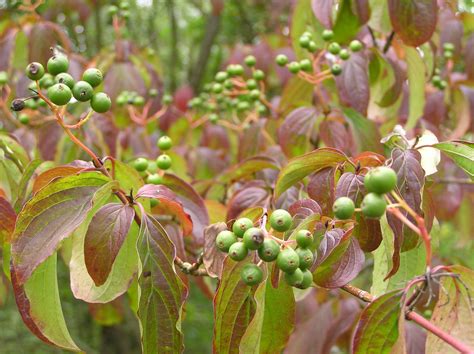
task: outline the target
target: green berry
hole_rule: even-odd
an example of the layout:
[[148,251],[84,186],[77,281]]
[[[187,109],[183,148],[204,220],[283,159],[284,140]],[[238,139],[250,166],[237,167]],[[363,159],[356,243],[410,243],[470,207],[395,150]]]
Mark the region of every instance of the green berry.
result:
[[144,105],[145,103],[145,98],[142,96],[135,96],[132,103],[133,105],[139,107]]
[[217,83],[215,83],[212,88],[212,92],[216,94],[222,93],[223,91],[223,86],[221,84]]
[[453,56],[454,55],[452,51],[449,51],[445,50],[443,54],[444,58],[447,59],[451,59]]
[[172,164],[172,161],[169,155],[165,154],[161,154],[156,160],[156,163],[159,169],[166,170],[170,168]]
[[69,87],[72,90],[75,83],[75,82],[73,78],[70,74],[66,73],[59,73],[55,78],[55,82],[58,83],[62,83]]
[[26,74],[30,80],[39,80],[44,76],[45,72],[43,65],[37,62],[32,62],[27,66],[26,70]]
[[361,50],[362,48],[363,47],[361,42],[357,40],[352,40],[349,46],[349,47],[352,52],[357,52]]
[[227,71],[230,76],[239,76],[243,74],[244,72],[244,68],[239,64],[231,64],[230,66],[229,64]]
[[120,9],[124,10],[128,10],[129,8],[129,3],[126,1],[121,1],[119,4]]
[[233,232],[226,230],[224,230],[219,233],[216,238],[216,244],[218,249],[223,252],[228,252],[231,245],[232,245],[238,241],[237,237]]
[[260,228],[252,227],[245,231],[245,232],[243,236],[243,241],[248,250],[257,250],[263,243],[265,237],[264,233]]
[[383,196],[375,193],[368,193],[364,198],[361,205],[362,212],[366,217],[371,218],[380,218],[385,213],[386,207],[386,202]]
[[295,287],[300,288],[302,285],[304,278],[303,271],[299,268],[294,271],[294,272],[285,274],[285,279],[288,284]]
[[157,184],[162,184],[163,180],[161,175],[155,173],[153,174],[148,175],[147,179],[147,183],[150,184],[159,185]]
[[305,289],[310,288],[313,282],[313,276],[311,272],[307,269],[306,269],[304,270],[303,271],[303,280],[301,284],[301,289]]
[[167,94],[163,96],[163,104],[168,105],[170,105],[173,101],[173,99],[171,95]]
[[257,107],[257,112],[261,115],[265,115],[267,113],[267,109],[265,105],[259,104]]
[[432,77],[432,81],[433,85],[438,86],[442,79],[441,78],[439,75],[435,75]]
[[249,109],[250,107],[248,102],[244,101],[240,101],[240,103],[239,101],[236,108],[238,110],[236,111],[243,112]]
[[448,85],[447,81],[443,80],[438,84],[438,88],[441,90],[444,90],[447,86]]
[[277,257],[280,251],[280,247],[278,243],[274,240],[270,238],[265,238],[262,245],[258,250],[258,254],[260,258],[261,259],[266,262],[270,262],[274,261]]
[[299,64],[300,64],[301,70],[307,72],[311,72],[313,68],[312,62],[308,59],[305,59],[301,60]]
[[136,170],[140,172],[141,172],[145,171],[148,167],[148,161],[146,158],[142,158],[140,157],[135,160],[133,165],[135,169]]
[[160,137],[157,142],[157,145],[159,149],[165,151],[171,149],[173,143],[171,138],[170,137],[165,135],[165,136]]
[[231,259],[235,261],[241,261],[246,258],[248,254],[248,250],[244,244],[244,243],[239,241],[234,243],[229,247],[228,254]]
[[453,52],[455,49],[455,47],[453,43],[447,42],[443,44],[443,50],[445,51],[449,51]]
[[311,38],[307,36],[301,36],[299,39],[299,43],[300,47],[304,48],[308,48],[311,40]]
[[103,79],[103,75],[101,71],[99,69],[95,68],[89,68],[84,72],[82,76],[82,80],[88,82],[92,87],[96,87],[102,83]]
[[294,61],[295,62],[290,62],[288,65],[288,69],[291,73],[296,74],[301,70],[301,67],[299,63]]
[[151,97],[157,97],[159,92],[158,91],[157,89],[153,88],[148,91],[148,95]]
[[229,76],[227,72],[221,71],[215,75],[215,81],[219,83],[223,83],[228,77]]
[[280,55],[277,55],[275,60],[277,64],[277,65],[281,66],[285,66],[288,62],[288,58],[287,56],[283,54],[278,54]]
[[210,114],[208,118],[209,120],[212,124],[216,124],[218,122],[219,118],[217,114],[215,113],[211,113],[213,114]]
[[79,81],[74,84],[74,85],[72,89],[72,93],[74,97],[77,101],[84,102],[85,102],[91,99],[94,93],[93,94],[93,89],[91,85],[88,82],[84,81]]
[[276,263],[278,267],[278,268],[287,273],[291,273],[298,269],[299,265],[299,257],[297,253],[291,247],[287,247],[280,251],[280,253],[278,254]]
[[232,231],[239,237],[243,237],[244,233],[249,229],[253,227],[253,221],[247,218],[238,218],[234,223],[232,227]]
[[111,107],[111,99],[106,93],[100,92],[93,95],[90,103],[93,110],[98,113],[104,113],[108,111]]
[[285,210],[281,209],[278,209],[273,212],[270,217],[269,221],[272,228],[277,231],[282,232],[289,230],[292,225],[292,218],[290,214]]
[[334,34],[332,30],[331,30],[325,29],[327,30],[323,30],[322,35],[322,39],[325,41],[329,41],[333,38]]
[[253,79],[250,79],[246,81],[246,85],[247,89],[252,90],[257,88],[258,86],[257,81]]
[[261,70],[255,70],[253,73],[253,78],[258,81],[260,81],[264,79],[265,77],[265,75],[263,71]]
[[55,75],[62,73],[67,71],[69,67],[69,63],[68,59],[65,55],[59,54],[60,55],[55,55],[48,60],[47,65],[47,69],[50,74]]
[[336,42],[333,42],[328,45],[328,50],[331,54],[335,55],[339,54],[339,53],[341,49],[340,44]]
[[26,114],[20,114],[18,118],[19,122],[24,125],[27,125],[29,122],[29,116]]
[[8,73],[5,71],[0,71],[0,86],[2,86],[8,83]]
[[397,175],[395,171],[391,168],[386,166],[381,166],[373,169],[369,171],[366,175],[364,179],[364,184],[368,192],[374,192],[372,193],[382,194],[387,193],[391,191],[396,187],[397,183]]
[[26,108],[33,110],[36,110],[38,107],[37,101],[34,99],[29,99],[25,101],[25,104]]
[[55,84],[54,78],[51,74],[47,73],[46,72],[40,80],[39,81],[40,88],[47,89]]
[[296,233],[295,238],[297,243],[299,247],[304,248],[306,248],[313,244],[313,237],[312,233],[308,230],[300,230]]
[[107,14],[109,17],[113,17],[114,16],[118,13],[118,9],[117,6],[113,5],[110,5],[107,9]]
[[318,48],[316,42],[312,41],[310,41],[308,49],[308,51],[312,53],[316,52]]
[[257,265],[253,264],[247,264],[242,268],[241,273],[241,278],[244,283],[250,286],[252,286],[260,283],[263,279],[263,271]]
[[224,83],[224,87],[228,90],[229,90],[233,89],[234,85],[232,81],[230,80],[226,80]]
[[260,97],[260,91],[258,89],[254,89],[249,92],[249,94],[250,98],[255,101],[256,99],[257,101]]
[[244,62],[247,66],[251,67],[255,66],[256,62],[256,58],[252,55],[247,56],[244,60]]
[[294,251],[298,254],[299,260],[299,268],[303,270],[311,267],[313,263],[314,259],[314,257],[313,253],[310,249],[306,248],[298,248]]
[[343,61],[344,59],[344,61],[349,59],[350,57],[350,52],[346,49],[341,49],[341,51],[339,52],[339,56]]
[[333,206],[333,210],[334,214],[338,219],[343,220],[350,219],[354,213],[355,209],[355,206],[353,200],[347,197],[340,197],[334,202]]
[[339,76],[342,72],[342,67],[338,64],[333,64],[331,67],[331,73],[335,76]]
[[49,98],[55,105],[60,106],[66,105],[70,100],[72,98],[72,94],[71,91],[68,86],[67,86],[63,84],[56,84],[48,88],[47,94]]

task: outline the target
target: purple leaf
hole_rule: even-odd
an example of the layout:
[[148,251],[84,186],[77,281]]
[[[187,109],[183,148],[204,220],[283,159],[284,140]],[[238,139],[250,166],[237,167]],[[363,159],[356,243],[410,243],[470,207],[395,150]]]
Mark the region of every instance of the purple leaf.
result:
[[227,225],[223,222],[210,225],[204,229],[204,242],[203,263],[208,273],[212,277],[216,277],[220,279],[222,276],[222,271],[224,264],[225,254],[217,249],[215,241],[218,233],[222,231],[227,230]]
[[335,198],[335,179],[336,169],[328,167],[321,170],[315,173],[310,176],[309,181],[307,188],[307,191],[310,198],[316,200],[321,207],[323,215],[330,215],[332,211],[332,206],[334,202]]
[[104,284],[112,268],[112,266],[128,233],[135,214],[134,210],[131,206],[118,203],[109,203],[100,208],[92,219],[86,234],[84,244],[84,254],[86,267],[89,274],[97,286]]
[[258,206],[264,207],[268,207],[270,201],[271,195],[268,189],[262,181],[254,181],[246,183],[241,189],[234,193],[227,203],[227,215],[226,219],[231,220],[237,218],[241,212],[248,208]]
[[353,0],[352,3],[353,11],[357,16],[359,20],[359,24],[362,25],[369,21],[371,13],[369,5],[369,0]]
[[303,199],[297,201],[290,206],[288,210],[292,216],[299,215],[305,217],[307,217],[313,214],[318,214],[322,215],[322,211],[320,206],[319,205],[315,200],[311,199]]
[[332,28],[332,22],[333,4],[333,0],[311,0],[311,7],[314,14],[318,21],[327,28]]
[[[473,63],[474,61],[474,34],[471,34],[468,39],[466,43],[464,54],[464,59],[466,63]],[[467,75],[470,80],[474,80],[474,66],[472,65],[467,65],[465,69]]]
[[292,157],[300,155],[307,151],[310,144],[310,140],[317,117],[318,113],[316,109],[312,107],[301,107],[294,110],[286,116],[282,124],[278,130],[278,137],[279,143],[282,149],[287,156]]

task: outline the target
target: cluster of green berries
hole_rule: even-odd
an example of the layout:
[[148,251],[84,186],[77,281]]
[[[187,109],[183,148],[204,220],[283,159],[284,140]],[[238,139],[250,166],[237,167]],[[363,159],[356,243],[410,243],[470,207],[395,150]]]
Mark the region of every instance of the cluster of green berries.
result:
[[8,84],[8,73],[5,71],[0,71],[0,87],[4,86],[4,85]]
[[447,42],[443,44],[443,56],[445,59],[449,59],[453,58],[454,54],[455,47],[453,43]]
[[[236,261],[241,261],[245,259],[251,251],[256,251],[260,259],[264,262],[271,262],[275,261],[278,268],[284,272],[286,281],[292,286],[303,289],[310,287],[312,284],[312,274],[309,269],[313,263],[314,259],[314,254],[309,248],[313,242],[313,235],[307,230],[299,230],[296,235],[297,248],[295,249],[287,245],[281,245],[263,228],[254,227],[253,222],[247,218],[241,218],[236,220],[232,226],[232,231],[228,230],[221,231],[216,238],[216,246],[220,251],[228,253],[228,257]],[[275,230],[281,232],[288,231],[292,225],[292,219],[290,214],[286,210],[278,209],[273,212],[270,217],[270,226]],[[263,270],[257,265],[252,263],[244,266],[241,271],[241,278],[244,283],[251,286],[260,283],[263,279]]]
[[[133,163],[133,167],[139,172],[145,173],[147,170],[148,174],[146,179],[147,183],[156,185],[162,183],[162,175],[156,170],[168,170],[172,164],[172,160],[170,156],[165,153],[161,153],[155,161],[151,161],[145,158],[141,157],[136,159]],[[164,135],[158,139],[157,144],[158,148],[162,151],[167,151],[171,149],[173,144],[172,139],[168,136]]]
[[[266,114],[266,107],[260,101],[262,94],[259,88],[259,82],[265,79],[264,71],[254,68],[257,62],[254,56],[250,55],[244,58],[245,65],[252,69],[251,77],[246,79],[244,78],[245,70],[243,66],[239,64],[232,64],[228,65],[225,71],[219,71],[215,76],[213,82],[205,84],[203,88],[203,92],[198,96],[190,100],[189,105],[190,108],[209,112],[209,122],[216,123],[219,118],[218,112],[225,111],[235,111],[238,113],[242,113],[254,108],[261,114]],[[236,86],[231,79],[245,79],[245,87]],[[237,91],[241,91],[236,97],[230,98],[227,94],[232,91]]]
[[[364,177],[364,186],[368,192],[363,199],[361,205],[361,212],[368,218],[372,218],[377,219],[383,216],[386,210],[387,204],[383,194],[393,191],[397,184],[397,176],[394,170],[389,167],[382,166],[370,170]],[[340,197],[333,203],[333,210],[334,214],[338,219],[343,220],[349,219],[354,215],[355,207],[353,200],[347,197]]]
[[[119,106],[130,105],[139,107],[144,105],[146,101],[145,97],[141,96],[135,91],[122,91],[117,97],[116,101]],[[171,104],[173,99],[171,95],[165,94],[163,97],[163,104],[167,105]],[[158,89],[153,88],[148,91],[148,95],[151,99],[158,96]]]
[[[275,58],[277,65],[282,66],[286,66],[291,73],[296,74],[301,71],[310,72],[313,70],[313,62],[309,59],[303,59],[300,61],[295,61],[289,62],[287,55],[280,54]],[[327,47],[327,51],[332,54],[337,56],[342,60],[347,60],[350,58],[351,52],[359,52],[362,48],[362,42],[355,40],[350,43],[349,48],[341,48],[340,44],[336,42],[330,42]],[[299,39],[299,46],[314,54],[317,50],[317,43],[314,41],[310,32],[304,32]],[[331,73],[335,76],[342,74],[342,68],[340,64],[334,63],[331,67]],[[334,35],[333,31],[329,30],[324,30],[322,33],[323,40],[327,42],[331,41]]]
[[[431,81],[434,86],[440,90],[444,90],[447,87],[448,83],[446,80],[442,79],[441,74],[441,70],[438,68],[436,68],[433,76],[432,77]],[[443,44],[443,57],[445,60],[441,60],[441,64],[445,65],[447,60],[453,59],[455,47],[453,43],[447,42]]]
[[103,92],[94,93],[94,88],[101,84],[103,80],[103,73],[98,69],[94,68],[90,68],[85,71],[82,76],[82,80],[76,82],[71,75],[67,73],[69,66],[69,60],[64,54],[56,54],[49,59],[46,66],[47,74],[43,65],[37,62],[33,62],[28,65],[26,69],[26,74],[30,79],[39,83],[40,88],[47,89],[47,95],[53,104],[60,106],[68,104],[73,96],[78,102],[85,102],[90,101],[90,105],[93,110],[98,113],[105,113],[111,108],[111,100],[108,95]]
[[122,18],[127,21],[130,17],[130,5],[128,1],[121,1],[118,5],[118,6],[114,5],[110,5],[107,9],[107,15],[111,18],[115,16],[117,16]]

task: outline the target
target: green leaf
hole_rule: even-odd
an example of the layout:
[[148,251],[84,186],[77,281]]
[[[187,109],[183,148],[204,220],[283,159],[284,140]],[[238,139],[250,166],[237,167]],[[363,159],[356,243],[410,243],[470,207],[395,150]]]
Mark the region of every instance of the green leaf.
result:
[[340,7],[335,23],[333,27],[334,36],[333,40],[342,44],[347,43],[354,38],[358,31],[360,26],[359,19],[356,14],[353,13],[350,0],[343,0],[339,3]]
[[353,348],[352,353],[357,354],[375,353],[386,354],[390,353],[392,348],[398,339],[399,333],[398,326],[401,309],[401,298],[403,294],[400,290],[396,290],[379,297],[366,307],[361,314],[359,322],[356,328],[353,343]]
[[67,350],[80,351],[72,339],[68,331],[65,321],[60,302],[57,278],[56,273],[57,257],[56,253],[50,256],[41,264],[40,264],[23,285],[18,282],[15,266],[11,267],[12,283],[18,308],[23,320],[32,333],[45,342]]
[[0,150],[3,150],[6,158],[10,159],[18,166],[21,171],[26,167],[30,160],[26,151],[20,143],[12,137],[4,133],[0,133]]
[[268,279],[259,285],[255,293],[256,311],[254,316],[243,336],[240,345],[240,353],[280,353],[284,348],[294,327],[295,305],[295,301],[292,288],[285,281],[280,282],[278,288],[274,289],[271,283],[271,279]]
[[137,245],[142,265],[142,270],[139,277],[140,296],[138,312],[142,338],[142,353],[178,353],[183,351],[183,336],[181,330],[181,323],[182,307],[187,295],[187,290],[174,270],[174,260],[176,256],[176,250],[166,232],[156,219],[142,212],[142,216],[139,240]]
[[253,289],[242,282],[240,276],[240,272],[244,265],[248,263],[249,257],[246,261],[236,262],[227,257],[225,260],[221,278],[214,300],[214,326],[213,353],[239,353],[239,346],[246,329],[252,318],[255,310],[252,297]]
[[20,285],[24,284],[34,270],[55,251],[61,241],[71,235],[74,230],[80,226],[93,206],[93,197],[98,190],[109,181],[104,175],[94,172],[89,172],[78,175],[69,176],[58,180],[43,188],[30,200],[26,204],[18,216],[15,230],[12,239],[12,261],[17,273],[17,280]]
[[228,183],[240,180],[247,177],[251,177],[255,173],[265,169],[278,169],[277,162],[273,159],[269,157],[263,156],[256,156],[247,159],[233,166],[227,170],[222,173],[218,178],[219,181],[223,183]]
[[[297,59],[302,59],[307,56],[307,52],[299,44],[299,37],[306,31],[310,31],[316,44],[319,46],[323,43],[321,35],[324,28],[316,19],[312,11],[311,4],[311,0],[299,0],[295,5],[291,20],[291,38],[292,46],[295,52]],[[305,82],[304,80],[299,79],[300,81]],[[307,83],[309,87],[313,86]],[[286,115],[289,112],[285,112]]]
[[383,239],[378,249],[373,252],[374,258],[374,265],[372,277],[372,283],[371,294],[378,296],[390,291],[404,287],[408,281],[412,279],[416,276],[424,273],[426,262],[426,252],[424,247],[421,243],[416,247],[400,254],[400,263],[398,271],[391,277],[385,280],[384,279],[393,267],[392,264],[392,256],[394,252],[394,235],[392,230],[388,224],[386,217],[384,215],[380,221]]
[[405,46],[406,59],[407,65],[407,71],[409,91],[409,113],[407,122],[405,128],[408,130],[414,128],[419,119],[422,117],[425,104],[425,73],[426,69],[423,60],[415,48],[407,47]]
[[[444,290],[439,292],[439,299],[433,311],[431,322],[436,326],[448,333],[469,347],[474,349],[474,313],[472,307],[472,289],[474,289],[474,271],[470,269],[457,265],[449,267],[452,272],[458,274],[464,285],[459,282],[455,283],[455,279],[443,276],[440,287]],[[426,353],[440,354],[451,353],[458,353],[451,346],[428,331],[426,346]]]
[[469,175],[471,179],[474,179],[474,144],[469,142],[461,141],[448,141],[446,142],[441,142],[432,146],[438,149],[444,153],[448,156],[461,168]]
[[311,173],[316,172],[326,167],[333,167],[348,160],[347,156],[337,149],[329,148],[320,148],[290,160],[286,166],[280,171],[276,184],[274,193],[275,195],[275,199],[279,197],[283,192],[300,181]]
[[371,151],[381,153],[383,153],[383,148],[380,142],[381,138],[380,134],[374,122],[365,117],[355,110],[350,108],[343,108],[343,112],[350,124],[353,129],[353,133],[357,142],[360,151]]

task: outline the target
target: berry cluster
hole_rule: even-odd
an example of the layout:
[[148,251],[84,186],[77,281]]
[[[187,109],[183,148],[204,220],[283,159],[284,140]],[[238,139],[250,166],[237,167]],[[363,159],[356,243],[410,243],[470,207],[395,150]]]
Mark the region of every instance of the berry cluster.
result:
[[[216,246],[220,251],[228,253],[228,257],[236,261],[243,261],[251,251],[256,251],[261,261],[266,262],[271,262],[275,261],[278,268],[285,273],[285,279],[289,285],[303,289],[310,287],[313,279],[312,274],[309,269],[313,263],[314,259],[314,254],[309,248],[313,242],[313,236],[311,232],[307,230],[299,230],[296,234],[295,240],[298,248],[294,249],[288,244],[295,241],[284,241],[275,237],[263,227],[259,228],[254,226],[252,221],[247,218],[240,218],[233,223],[232,231],[228,230],[221,231],[216,238]],[[290,214],[286,210],[278,209],[271,214],[269,221],[272,229],[279,232],[284,232],[289,230],[292,225],[292,219]],[[263,279],[263,272],[259,265],[251,263],[244,266],[241,272],[241,278],[246,284],[251,286],[260,283]]]
[[[76,82],[71,75],[67,73],[69,66],[69,60],[64,54],[56,54],[49,59],[46,66],[47,74],[43,65],[37,62],[32,62],[27,66],[26,71],[28,78],[38,83],[40,88],[47,90],[47,96],[52,103],[58,106],[63,106],[69,103],[73,97],[80,102],[85,102],[90,101],[90,106],[95,112],[104,113],[110,109],[111,105],[111,100],[108,95],[103,92],[94,93],[94,88],[101,84],[103,80],[103,76],[101,71],[95,68],[90,68],[85,71],[82,76],[82,80]],[[14,108],[20,108],[12,105],[13,110],[22,110]]]
[[251,77],[245,79],[245,67],[239,64],[231,64],[227,66],[225,71],[219,71],[215,76],[213,82],[205,84],[203,88],[203,93],[189,101],[189,107],[204,113],[208,113],[208,118],[211,123],[217,123],[223,112],[227,112],[241,114],[254,110],[260,114],[264,114],[268,111],[266,107],[262,102],[266,99],[262,89],[265,76],[263,70],[255,69],[256,59],[253,55],[249,55],[244,60],[245,65],[251,70]]
[[[364,185],[369,193],[363,198],[361,205],[361,211],[363,215],[369,218],[379,218],[383,216],[386,210],[387,204],[383,194],[393,191],[397,184],[397,176],[394,170],[389,167],[381,166],[371,170],[364,176]],[[355,206],[353,200],[347,197],[339,197],[333,205],[333,210],[334,214],[338,219],[343,220],[350,219],[355,211]]]
[[[303,59],[300,61],[295,61],[289,62],[287,55],[280,54],[275,59],[278,66],[286,66],[291,73],[296,74],[301,71],[309,73],[313,71],[313,62],[309,59]],[[349,48],[342,48],[338,42],[331,42],[327,45],[326,50],[333,55],[344,61],[350,59],[351,52],[359,52],[362,48],[362,44],[359,40],[354,40],[350,43]],[[317,43],[314,41],[310,32],[304,32],[299,39],[299,44],[301,48],[306,49],[309,53],[314,54],[317,50]],[[333,63],[330,70],[335,77],[342,73],[342,66],[338,63]],[[327,42],[331,41],[334,35],[333,31],[329,30],[324,30],[322,34],[323,40]]]
[[[163,153],[158,156],[156,160],[152,161],[142,157],[137,158],[133,163],[133,166],[137,171],[147,175],[146,180],[147,183],[156,185],[162,183],[162,174],[159,173],[158,169],[163,170],[168,170],[172,164],[172,159],[167,153]],[[162,151],[167,151],[171,149],[173,144],[172,139],[166,135],[158,138],[157,144],[158,148]]]
[[[441,77],[441,70],[440,68],[436,68],[432,77],[431,81],[434,86],[440,90],[444,90],[448,85],[448,82]],[[446,61],[451,60],[453,57],[455,48],[453,43],[447,42],[443,44],[443,59],[445,59],[440,61],[446,65]]]
[[116,16],[121,18],[124,20],[128,20],[130,17],[130,13],[129,8],[130,10],[130,5],[128,1],[119,1],[121,2],[117,5],[119,6],[114,5],[110,5],[107,9],[107,15],[111,18],[115,17]]
[[[134,91],[122,91],[117,97],[116,101],[119,106],[130,105],[137,106],[139,107],[144,105],[146,101],[145,98]],[[163,104],[168,105],[172,103],[172,96],[167,94],[163,95]],[[154,98],[158,96],[158,89],[153,88],[148,91],[148,97]]]

